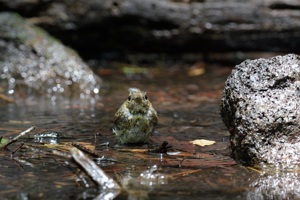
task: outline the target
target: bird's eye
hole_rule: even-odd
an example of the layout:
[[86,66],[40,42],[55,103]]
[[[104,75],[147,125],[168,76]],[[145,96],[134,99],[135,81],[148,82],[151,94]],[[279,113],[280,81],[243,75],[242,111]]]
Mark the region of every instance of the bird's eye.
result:
[[146,94],[144,98],[145,98],[146,101],[148,98]]
[[131,101],[131,96],[129,96],[128,99],[128,101]]

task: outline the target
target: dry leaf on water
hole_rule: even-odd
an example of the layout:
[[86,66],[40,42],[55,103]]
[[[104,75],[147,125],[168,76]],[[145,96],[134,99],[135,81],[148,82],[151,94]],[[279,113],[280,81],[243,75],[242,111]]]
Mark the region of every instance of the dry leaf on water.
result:
[[209,140],[201,139],[197,139],[189,142],[191,142],[191,143],[195,145],[202,146],[202,147],[212,145],[216,143],[217,142]]
[[203,62],[199,62],[195,64],[188,70],[188,76],[199,76],[204,74],[205,72],[205,64]]

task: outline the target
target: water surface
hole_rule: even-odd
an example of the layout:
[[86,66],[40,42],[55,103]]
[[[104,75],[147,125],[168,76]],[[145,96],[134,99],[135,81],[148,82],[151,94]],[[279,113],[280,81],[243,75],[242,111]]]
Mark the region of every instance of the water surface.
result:
[[[32,126],[36,127],[31,133],[9,146],[9,151],[0,151],[0,193],[1,199],[92,199],[98,197],[102,192],[72,160],[52,154],[52,149],[57,149],[63,152],[68,152],[63,148],[73,142],[95,150],[99,156],[104,156],[109,159],[102,161],[98,161],[98,165],[109,175],[119,182],[125,188],[115,199],[253,199],[295,199],[300,198],[299,193],[300,184],[297,172],[279,173],[275,172],[263,173],[238,165],[230,158],[229,141],[229,134],[222,122],[219,113],[219,106],[224,83],[231,70],[229,67],[201,63],[200,67],[206,70],[200,73],[193,70],[192,66],[182,66],[165,69],[160,67],[135,69],[130,66],[126,70],[118,68],[114,69],[102,69],[98,71],[104,80],[104,85],[100,92],[102,97],[93,103],[76,100],[61,101],[55,103],[42,98],[1,105],[0,124],[0,136],[9,139]],[[111,130],[114,114],[120,106],[127,98],[129,87],[137,87],[147,92],[148,96],[159,116],[159,123],[150,143],[140,146],[120,146]],[[164,140],[173,146],[172,152],[176,155],[150,154],[142,151],[158,147]],[[53,141],[38,141],[33,135],[50,131],[58,132],[60,137]],[[203,139],[215,141],[214,145],[202,147],[191,145],[190,140]],[[157,170],[152,173],[155,178],[144,178],[140,175],[156,164]],[[78,174],[82,175],[87,182],[80,179]],[[100,145],[109,141],[109,146]],[[177,156],[175,152],[182,152]]]

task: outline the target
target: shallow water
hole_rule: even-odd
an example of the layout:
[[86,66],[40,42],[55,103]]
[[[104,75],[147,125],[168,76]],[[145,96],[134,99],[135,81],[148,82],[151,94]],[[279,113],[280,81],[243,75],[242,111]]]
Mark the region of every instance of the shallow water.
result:
[[[1,104],[0,127],[0,135],[8,139],[27,129],[32,126],[36,127],[31,133],[9,146],[9,151],[0,151],[0,199],[91,199],[99,197],[103,192],[82,172],[78,172],[79,168],[72,160],[52,154],[52,149],[68,152],[64,148],[72,142],[94,149],[100,157],[105,155],[108,159],[96,162],[102,169],[121,184],[123,189],[116,199],[261,199],[300,199],[298,172],[278,173],[273,171],[261,173],[252,169],[237,165],[229,156],[229,135],[219,116],[219,105],[224,83],[231,69],[225,66],[211,65],[205,65],[206,72],[196,76],[190,73],[191,68],[182,66],[175,68],[154,68],[136,71],[129,74],[116,68],[112,71],[99,72],[105,83],[101,91],[101,97],[95,104],[79,101],[55,102],[34,99],[16,104]],[[119,145],[111,130],[114,113],[127,97],[129,87],[137,87],[147,92],[148,96],[159,116],[159,122],[150,144],[139,146],[125,146]],[[173,147],[172,152],[176,155],[150,154],[142,151],[158,147],[165,139]],[[44,141],[35,140],[34,134],[52,131],[59,133],[60,137],[53,141],[62,146],[51,145]],[[197,139],[203,139],[217,141],[214,145],[202,147],[194,146],[188,142]],[[76,172],[85,177],[86,183],[78,178]],[[157,165],[157,170],[149,173],[148,169]],[[108,141],[110,146],[100,145]],[[178,156],[177,152],[183,153]],[[23,146],[19,148],[23,141]]]

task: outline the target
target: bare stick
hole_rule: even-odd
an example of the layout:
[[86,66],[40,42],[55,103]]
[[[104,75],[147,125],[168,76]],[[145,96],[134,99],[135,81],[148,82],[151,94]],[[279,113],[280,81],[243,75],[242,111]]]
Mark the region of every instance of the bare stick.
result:
[[89,188],[91,186],[87,183],[89,182],[83,177],[84,176],[79,173],[72,167],[68,161],[65,161],[65,163],[72,172],[77,176],[79,180],[81,180],[85,187],[85,188]]
[[82,166],[90,177],[100,186],[102,186],[103,189],[107,190],[115,190],[119,191],[122,189],[121,188],[118,183],[108,176],[102,169],[97,166],[95,162],[88,158],[83,152],[76,148],[71,148],[70,151],[72,156],[77,163]]
[[73,157],[68,153],[63,152],[56,150],[52,150],[52,153],[55,155],[60,156],[65,158],[69,158],[69,159]]
[[109,142],[106,142],[99,144],[99,146],[109,146],[110,145]]
[[191,174],[194,173],[201,171],[203,170],[201,169],[198,169],[194,170],[190,170],[177,173],[173,174],[170,175],[169,178],[174,179],[181,177],[183,177]]
[[22,163],[31,167],[35,167],[34,164],[31,163],[25,160],[21,159],[18,157],[13,157],[12,159],[20,163]]
[[32,131],[34,128],[35,130],[35,126],[34,126],[32,127],[31,127],[28,129],[22,132],[11,140],[1,148],[5,148],[4,149],[6,148],[11,144],[15,142],[21,137]]
[[117,150],[121,152],[125,152],[140,153],[145,153],[149,151],[150,150],[144,149],[119,149]]
[[11,158],[24,144],[24,143],[25,142],[21,143],[21,145],[16,148],[11,154]]
[[72,147],[73,146],[82,151],[88,154],[89,154],[94,157],[99,157],[101,156],[96,153],[85,147],[81,145],[76,143],[72,143]]

